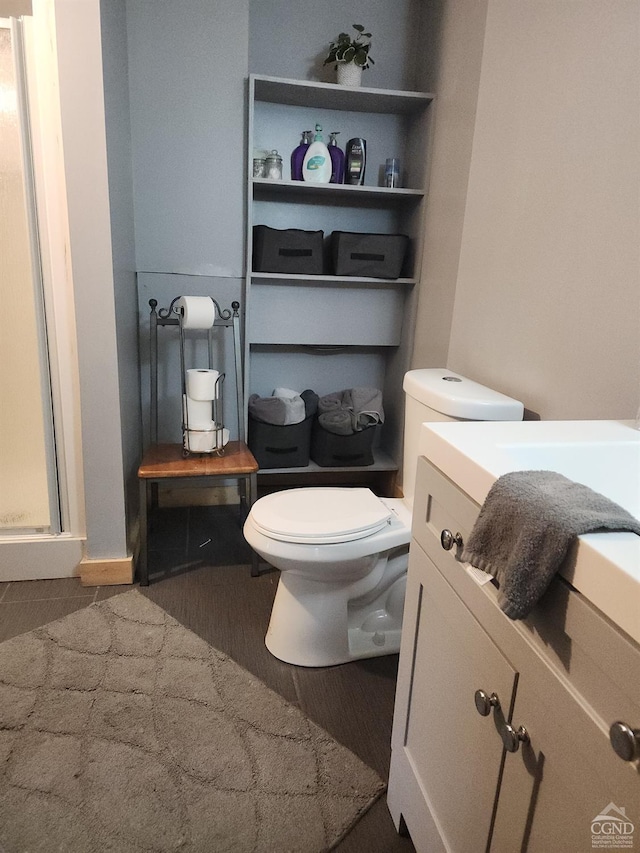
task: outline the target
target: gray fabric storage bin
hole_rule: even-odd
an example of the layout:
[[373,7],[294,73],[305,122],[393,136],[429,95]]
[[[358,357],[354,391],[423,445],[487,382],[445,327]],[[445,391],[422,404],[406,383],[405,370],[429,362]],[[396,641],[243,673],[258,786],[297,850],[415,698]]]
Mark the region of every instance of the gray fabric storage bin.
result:
[[334,274],[338,276],[356,276],[395,279],[400,277],[409,242],[407,235],[394,234],[396,235],[334,231],[331,236],[331,254]]
[[271,468],[306,467],[309,463],[311,429],[314,419],[312,414],[301,423],[283,426],[270,424],[259,421],[249,416],[248,425],[248,446],[255,457],[260,467],[266,469]]
[[372,465],[374,461],[373,450],[373,443],[376,432],[375,425],[352,435],[336,435],[325,430],[316,419],[314,423],[311,438],[311,448],[310,455],[312,460],[321,467],[358,467]]
[[324,231],[307,231],[299,229],[274,229],[264,225],[255,225],[253,229],[253,272],[286,273],[304,275],[320,275],[324,273],[323,256]]

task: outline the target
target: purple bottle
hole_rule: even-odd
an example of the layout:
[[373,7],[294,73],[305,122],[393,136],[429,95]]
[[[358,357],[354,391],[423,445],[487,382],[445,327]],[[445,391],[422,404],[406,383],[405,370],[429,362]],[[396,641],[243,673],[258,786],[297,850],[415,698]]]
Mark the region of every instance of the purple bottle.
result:
[[339,132],[331,132],[328,148],[332,163],[332,170],[330,179],[330,183],[342,184],[344,180],[344,174],[345,156],[343,151],[338,147],[336,137]]
[[293,151],[291,155],[291,179],[297,181],[303,181],[303,163],[306,152],[312,140],[313,135],[313,131],[303,131],[301,141],[297,147]]

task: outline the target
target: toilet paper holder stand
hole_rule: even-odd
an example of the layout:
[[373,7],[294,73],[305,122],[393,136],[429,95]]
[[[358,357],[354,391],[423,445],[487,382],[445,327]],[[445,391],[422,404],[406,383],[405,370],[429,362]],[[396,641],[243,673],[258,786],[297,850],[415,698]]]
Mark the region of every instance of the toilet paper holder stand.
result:
[[[152,317],[152,334],[157,334],[157,326],[177,325],[179,329],[179,340],[181,379],[183,458],[195,454],[212,454],[223,457],[225,450],[224,436],[229,434],[224,425],[223,400],[223,385],[226,373],[219,373],[215,383],[215,395],[212,401],[212,420],[213,426],[209,429],[202,429],[189,424],[187,400],[187,372],[185,350],[185,330],[183,326],[183,311],[177,304],[181,297],[175,297],[167,308],[159,308],[156,313],[157,300],[153,299],[149,300]],[[216,299],[209,297],[214,305],[214,324],[207,330],[208,368],[213,370],[213,333],[216,326],[232,326],[234,331],[234,347],[236,363],[236,385],[238,400],[239,439],[243,441],[242,390],[239,380],[240,374],[239,348],[238,343],[239,305],[237,301],[232,302],[231,309],[222,309]],[[151,379],[151,409],[152,413],[151,426],[151,443],[157,443],[157,398],[152,397],[157,394],[157,345],[152,348]]]
[[[227,368],[229,379],[234,371],[238,419],[238,438],[231,441],[219,452],[183,454],[183,444],[175,441],[158,443],[158,327],[180,325],[180,318],[174,310],[176,300],[166,309],[157,310],[158,301],[150,298],[149,353],[150,393],[149,402],[149,432],[150,444],[146,447],[138,469],[140,534],[137,571],[142,587],[149,584],[148,537],[151,514],[158,509],[160,485],[178,482],[187,483],[193,488],[211,488],[214,482],[234,480],[238,483],[240,522],[242,524],[257,496],[257,479],[258,463],[245,442],[246,423],[243,414],[243,362],[240,333],[240,302],[232,302],[230,311],[223,311],[217,306],[213,325],[231,327],[233,335],[233,362]],[[258,574],[258,556],[253,554],[251,573]],[[214,334],[215,330],[208,329],[210,338],[229,337]],[[209,351],[209,361],[213,356],[213,339]],[[183,370],[183,388],[187,382]]]

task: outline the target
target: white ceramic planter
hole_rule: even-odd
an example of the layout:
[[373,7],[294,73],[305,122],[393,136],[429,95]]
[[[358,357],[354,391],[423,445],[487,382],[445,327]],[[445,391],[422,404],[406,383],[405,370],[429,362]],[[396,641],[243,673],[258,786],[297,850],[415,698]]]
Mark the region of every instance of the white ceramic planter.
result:
[[361,86],[362,74],[363,68],[360,66],[352,62],[339,62],[337,65],[337,83],[344,86],[357,87]]

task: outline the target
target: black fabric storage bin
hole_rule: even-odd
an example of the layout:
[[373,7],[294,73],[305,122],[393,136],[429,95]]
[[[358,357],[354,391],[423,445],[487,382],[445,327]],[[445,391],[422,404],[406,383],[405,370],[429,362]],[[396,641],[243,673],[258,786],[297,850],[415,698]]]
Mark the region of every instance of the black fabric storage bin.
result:
[[253,271],[310,275],[319,275],[323,273],[323,231],[308,231],[297,229],[274,229],[264,225],[255,225],[253,229]]
[[250,416],[248,423],[248,445],[261,468],[305,467],[309,464],[310,443],[311,429],[315,416],[308,417],[303,421],[297,424],[282,426],[269,424],[256,420]]
[[373,442],[376,430],[373,426],[351,435],[337,435],[329,432],[319,425],[317,419],[314,424],[311,439],[311,459],[321,467],[335,467],[366,466],[374,464],[373,449]]
[[399,278],[409,243],[409,238],[405,235],[395,235],[334,231],[331,236],[331,252],[334,274],[340,276],[351,276],[374,277],[389,279]]

